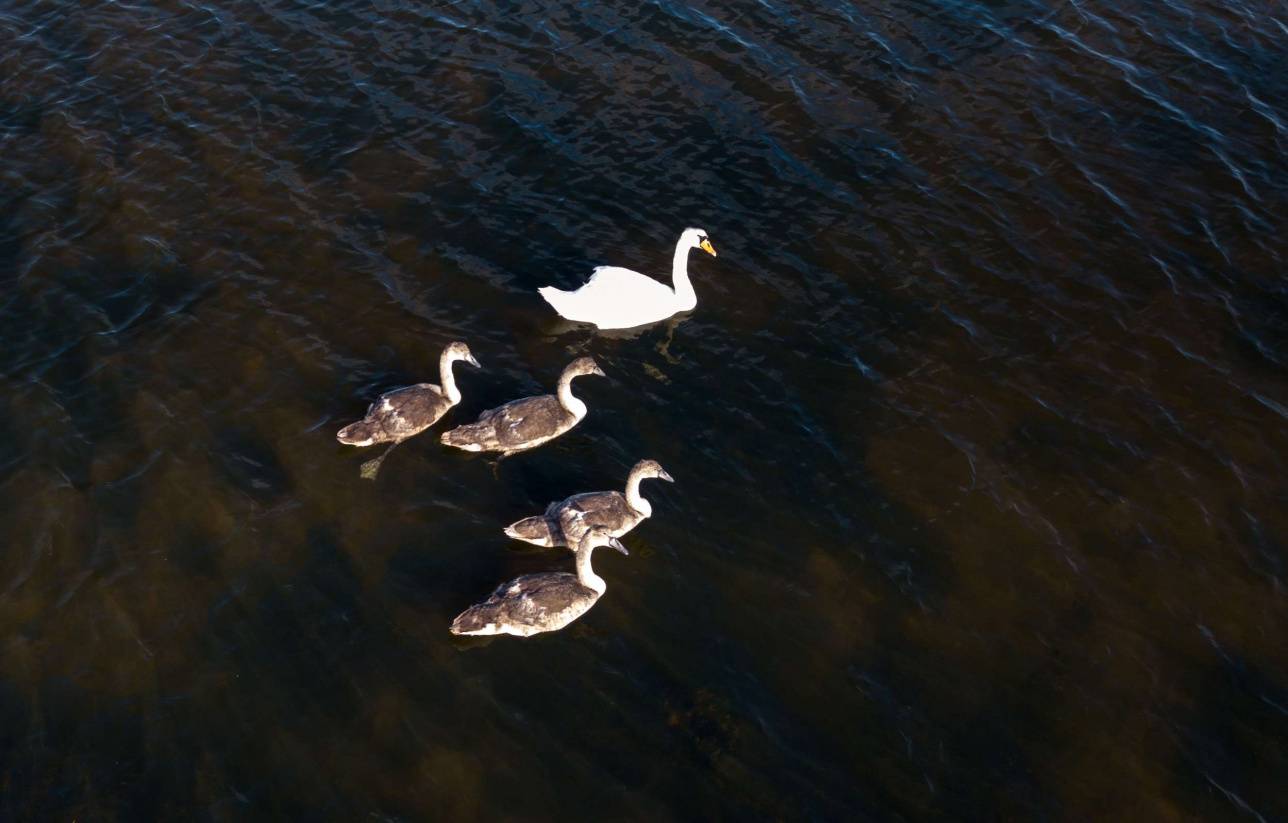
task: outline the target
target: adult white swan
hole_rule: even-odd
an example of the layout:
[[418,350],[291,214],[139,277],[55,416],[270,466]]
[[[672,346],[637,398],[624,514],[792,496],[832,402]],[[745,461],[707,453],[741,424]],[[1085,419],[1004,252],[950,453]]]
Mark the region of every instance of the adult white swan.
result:
[[547,286],[539,289],[541,296],[563,317],[572,321],[592,323],[601,329],[626,329],[663,320],[679,312],[692,310],[698,302],[687,272],[688,252],[697,247],[716,257],[716,252],[703,229],[686,228],[677,242],[673,260],[673,289],[641,273],[624,268],[611,266],[596,267],[589,281],[576,291],[570,292]]

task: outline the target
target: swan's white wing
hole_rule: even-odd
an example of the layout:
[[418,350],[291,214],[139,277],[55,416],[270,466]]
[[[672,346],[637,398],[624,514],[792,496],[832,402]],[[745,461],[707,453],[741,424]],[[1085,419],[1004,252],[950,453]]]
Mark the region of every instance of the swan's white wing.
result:
[[574,292],[562,292],[551,289],[543,289],[542,294],[562,316],[572,320],[596,323],[601,328],[628,328],[661,320],[674,314],[678,310],[676,295],[671,288],[643,274],[619,267],[602,266],[596,268],[588,282]]
[[671,288],[648,276],[622,267],[608,266],[599,266],[594,269],[587,283],[574,293],[579,295],[584,294],[603,294],[617,300],[644,299],[674,299],[674,293]]

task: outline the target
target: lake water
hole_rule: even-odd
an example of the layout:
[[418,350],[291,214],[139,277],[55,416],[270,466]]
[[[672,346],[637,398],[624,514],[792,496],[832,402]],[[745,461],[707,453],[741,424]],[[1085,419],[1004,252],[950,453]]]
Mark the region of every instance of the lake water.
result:
[[[9,1],[0,15],[0,818],[15,820],[815,819],[1288,820],[1288,240],[1288,7],[1258,0],[520,3]],[[657,458],[678,482],[645,484],[656,514],[625,538],[632,555],[596,554],[608,594],[569,630],[528,640],[453,638],[451,617],[515,574],[570,567],[569,556],[506,540],[501,527],[573,492],[619,487],[632,463]],[[617,335],[561,324],[534,290],[578,285],[596,264],[627,265],[664,278],[683,227],[704,227],[721,256],[690,258],[699,307],[678,321]],[[436,432],[503,401],[548,390],[567,361],[589,353],[609,376],[577,381],[590,416],[553,444],[500,462],[441,447]],[[486,368],[457,370],[465,400],[437,430],[396,448],[373,482],[358,477],[373,452],[340,446],[333,435],[383,390],[436,377],[442,346],[464,339]]]

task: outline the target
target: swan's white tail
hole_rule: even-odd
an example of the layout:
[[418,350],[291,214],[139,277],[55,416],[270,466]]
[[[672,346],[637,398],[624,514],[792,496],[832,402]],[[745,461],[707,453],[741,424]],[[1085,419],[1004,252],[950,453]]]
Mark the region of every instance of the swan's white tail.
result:
[[566,299],[572,296],[571,293],[553,287],[547,286],[538,289],[539,294],[562,316],[567,317],[566,311],[570,307]]

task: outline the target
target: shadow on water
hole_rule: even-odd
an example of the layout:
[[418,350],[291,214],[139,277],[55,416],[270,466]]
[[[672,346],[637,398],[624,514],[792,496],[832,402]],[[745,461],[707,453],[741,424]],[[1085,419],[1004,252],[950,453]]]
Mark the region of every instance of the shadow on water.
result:
[[288,495],[291,490],[291,480],[277,459],[272,445],[254,430],[246,426],[232,425],[214,434],[214,447],[213,455],[228,479],[240,492],[249,496],[262,505],[267,505]]

